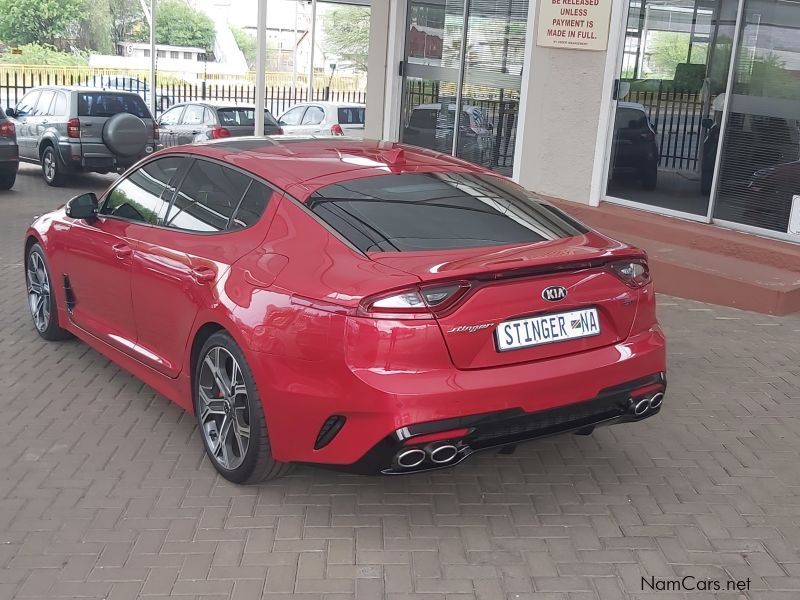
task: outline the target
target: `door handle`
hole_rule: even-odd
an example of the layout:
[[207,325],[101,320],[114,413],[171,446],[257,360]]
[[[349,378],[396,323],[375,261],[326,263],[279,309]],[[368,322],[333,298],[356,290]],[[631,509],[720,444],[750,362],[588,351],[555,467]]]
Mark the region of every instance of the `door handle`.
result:
[[201,132],[198,130],[194,130],[190,132],[192,136],[193,135],[197,135]]
[[132,253],[132,248],[126,244],[120,243],[112,246],[112,249],[117,257],[118,258],[122,259],[130,257]]
[[199,267],[191,269],[191,273],[193,278],[197,283],[202,284],[213,282],[216,278],[216,274],[214,270],[208,267]]

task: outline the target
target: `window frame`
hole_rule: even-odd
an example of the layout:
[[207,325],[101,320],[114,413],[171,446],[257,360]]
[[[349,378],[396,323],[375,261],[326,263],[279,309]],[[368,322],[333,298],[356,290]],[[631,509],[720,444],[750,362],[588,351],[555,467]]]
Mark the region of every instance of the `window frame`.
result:
[[[177,233],[206,236],[216,236],[230,234],[236,234],[250,229],[259,226],[271,205],[276,204],[282,198],[287,198],[301,204],[300,202],[272,183],[251,172],[221,160],[190,153],[182,153],[176,152],[150,158],[136,167],[138,171],[156,160],[175,157],[186,159],[186,163],[179,168],[175,175],[175,180],[174,190],[168,204],[164,219],[169,216],[178,192],[195,160],[202,160],[220,165],[229,168],[263,184],[272,191],[274,197],[270,197],[264,211],[256,222],[251,225],[234,229],[228,229],[236,215],[243,199],[250,187],[250,183],[246,186],[224,231],[206,232],[175,228],[167,225],[153,224],[115,215],[102,214],[102,209],[111,193],[124,181],[128,179],[128,174],[115,182],[103,195],[98,204],[98,218],[105,219],[113,219],[145,227],[156,228]],[[172,178],[169,183],[173,183]]]
[[[301,126],[317,126],[326,123],[327,119],[327,114],[324,108],[321,106],[315,104],[307,106],[299,124]],[[322,113],[322,117],[319,121],[313,122],[305,122],[306,117],[311,109],[318,109]]]
[[[102,196],[98,202],[97,217],[104,219],[108,218],[146,227],[163,227],[163,226],[116,215],[102,213],[106,203],[113,192],[123,183],[129,179],[134,170],[130,170],[125,176],[119,178]],[[174,199],[178,186],[183,180],[188,169],[184,165],[180,165],[173,176],[167,183],[167,188],[175,181],[174,190],[169,198],[165,215],[168,213]],[[161,156],[156,156],[137,166],[135,171],[139,171],[153,162],[170,158],[175,158],[176,156],[172,154],[168,154]]]

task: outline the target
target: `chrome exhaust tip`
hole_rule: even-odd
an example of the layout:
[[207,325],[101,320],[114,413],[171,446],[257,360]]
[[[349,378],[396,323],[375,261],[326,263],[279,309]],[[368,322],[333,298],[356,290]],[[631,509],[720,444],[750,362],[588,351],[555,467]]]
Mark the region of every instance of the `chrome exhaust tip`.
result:
[[633,411],[636,416],[641,416],[645,414],[650,408],[650,400],[646,398],[638,401],[633,407]]
[[422,449],[416,448],[412,448],[398,453],[395,459],[397,465],[402,468],[413,468],[419,466],[426,459],[426,454]]
[[458,449],[454,446],[450,444],[443,444],[430,449],[429,452],[430,460],[436,464],[445,464],[450,462],[455,459],[458,453]]
[[649,401],[649,408],[652,409],[658,408],[663,402],[664,393],[660,392],[652,396]]

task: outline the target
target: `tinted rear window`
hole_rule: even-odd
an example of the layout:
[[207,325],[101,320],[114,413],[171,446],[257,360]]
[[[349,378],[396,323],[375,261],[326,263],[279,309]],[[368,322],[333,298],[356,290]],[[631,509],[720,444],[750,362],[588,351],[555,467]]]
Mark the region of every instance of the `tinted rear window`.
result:
[[342,125],[363,125],[365,121],[365,109],[360,107],[343,107],[338,109],[338,122]]
[[[255,122],[254,117],[255,110],[246,108],[219,108],[217,112],[220,124],[224,126],[254,126]],[[265,109],[265,125],[277,126],[277,122],[269,112]]]
[[86,93],[78,93],[78,116],[87,117],[110,117],[123,112],[130,113],[142,119],[151,119],[150,113],[141,97],[133,94],[122,94],[111,92],[90,92]]
[[556,209],[542,203],[533,195],[510,181],[491,175],[464,173],[416,174],[386,175],[349,181],[323,188],[312,195],[308,202],[309,208],[362,252],[403,251],[420,251],[533,243],[579,235],[586,232],[585,228]]

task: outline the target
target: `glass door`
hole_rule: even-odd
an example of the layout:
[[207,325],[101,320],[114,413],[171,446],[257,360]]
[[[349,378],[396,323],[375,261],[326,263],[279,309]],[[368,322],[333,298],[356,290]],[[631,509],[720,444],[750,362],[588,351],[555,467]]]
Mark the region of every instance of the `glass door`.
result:
[[717,195],[713,215],[715,219],[747,228],[756,228],[769,235],[800,241],[800,4],[783,0],[744,0],[744,4],[731,93],[723,139]]
[[707,220],[715,168],[737,19],[739,0],[628,0],[629,4],[622,64],[616,88],[617,101],[608,167],[607,197],[701,220]]
[[510,176],[512,171],[527,24],[528,0],[409,0],[405,52],[403,94],[400,138],[403,142],[451,154]]

